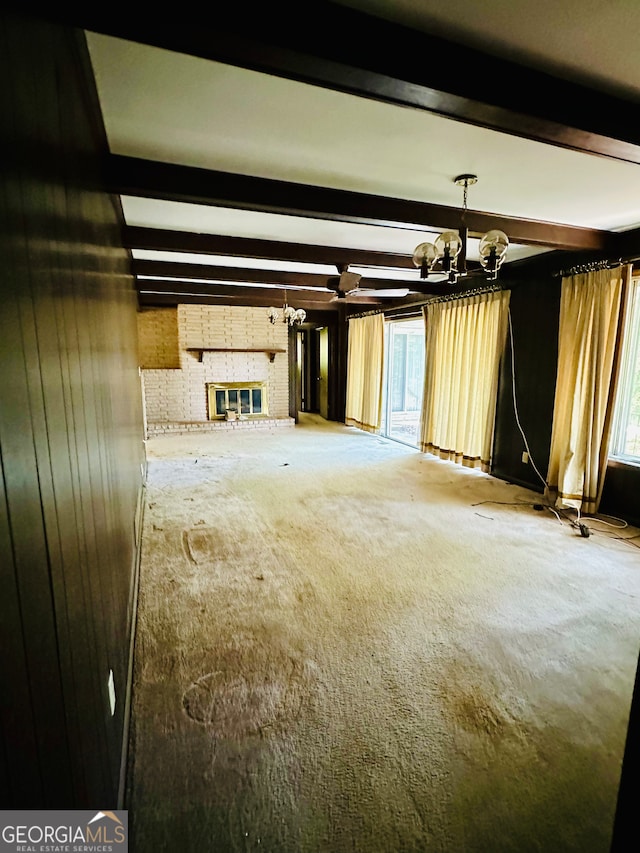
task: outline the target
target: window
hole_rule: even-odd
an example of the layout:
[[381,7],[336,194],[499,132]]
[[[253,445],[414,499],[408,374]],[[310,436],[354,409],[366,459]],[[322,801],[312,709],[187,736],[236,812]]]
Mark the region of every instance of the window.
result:
[[618,459],[640,465],[640,277],[632,280],[620,368],[618,392],[615,406],[609,455]]

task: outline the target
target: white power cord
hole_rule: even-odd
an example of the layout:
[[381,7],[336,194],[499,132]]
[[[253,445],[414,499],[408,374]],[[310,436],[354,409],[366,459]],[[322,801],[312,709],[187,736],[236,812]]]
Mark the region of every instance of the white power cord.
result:
[[508,324],[510,336],[511,369],[512,371],[512,396],[516,423],[521,434],[529,460],[536,473],[546,489],[549,485],[538,469],[531,453],[525,433],[520,422],[517,404],[516,395],[515,364],[513,333],[510,308],[508,310]]

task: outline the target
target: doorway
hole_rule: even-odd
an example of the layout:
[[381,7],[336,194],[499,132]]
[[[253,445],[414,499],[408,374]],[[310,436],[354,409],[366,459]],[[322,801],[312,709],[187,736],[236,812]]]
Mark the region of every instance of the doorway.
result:
[[413,446],[418,447],[425,366],[425,332],[424,319],[420,317],[406,320],[390,320],[385,323],[385,363],[384,367],[381,433],[386,437]]
[[290,393],[295,396],[295,412],[317,413],[326,420],[330,417],[331,345],[331,336],[329,326],[320,326],[313,328],[306,328],[295,331],[295,360],[292,364],[293,377]]

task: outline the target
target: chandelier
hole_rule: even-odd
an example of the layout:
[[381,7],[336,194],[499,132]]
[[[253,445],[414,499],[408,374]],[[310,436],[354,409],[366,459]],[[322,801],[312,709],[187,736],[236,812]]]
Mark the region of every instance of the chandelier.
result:
[[[446,231],[439,235],[434,243],[424,242],[417,246],[413,254],[413,262],[420,270],[421,278],[426,278],[431,274],[448,274],[448,283],[455,283],[460,275],[466,275],[467,237],[467,227],[465,223],[465,217],[467,209],[467,195],[468,187],[476,183],[478,179],[474,174],[461,174],[454,179],[455,184],[463,187],[463,204],[460,229]],[[496,280],[498,272],[505,258],[509,242],[507,235],[499,230],[490,230],[481,238],[479,246],[480,264],[487,274],[488,280]]]
[[269,307],[267,315],[272,325],[281,320],[290,326],[303,322],[306,317],[306,312],[302,309],[296,309],[288,305],[287,301],[286,290],[285,293],[285,298],[281,314],[276,307]]

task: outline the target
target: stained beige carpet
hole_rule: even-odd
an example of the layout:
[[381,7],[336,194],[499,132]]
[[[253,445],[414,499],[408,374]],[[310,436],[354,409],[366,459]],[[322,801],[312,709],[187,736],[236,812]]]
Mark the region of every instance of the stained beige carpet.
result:
[[308,415],[294,428],[186,437],[157,437],[148,442],[149,468],[140,587],[127,804],[135,851],[269,851],[276,853],[404,853],[411,850],[456,853],[523,851],[606,853],[609,845],[640,636],[640,552],[614,536],[636,536],[639,531],[596,525],[587,539],[547,511],[537,512],[529,505],[541,496],[362,432]]

